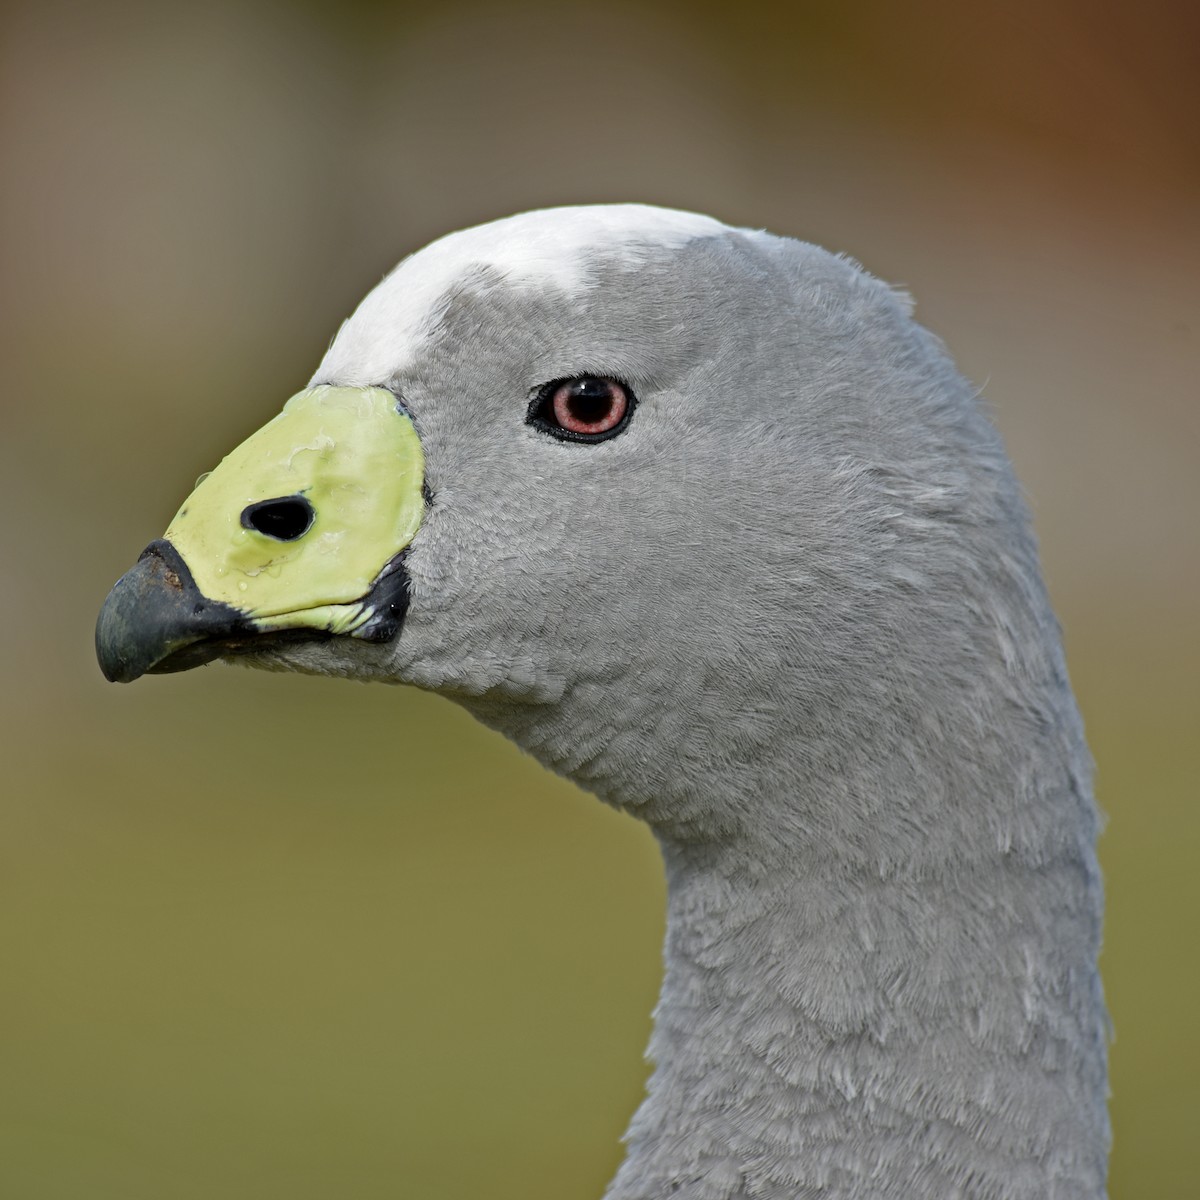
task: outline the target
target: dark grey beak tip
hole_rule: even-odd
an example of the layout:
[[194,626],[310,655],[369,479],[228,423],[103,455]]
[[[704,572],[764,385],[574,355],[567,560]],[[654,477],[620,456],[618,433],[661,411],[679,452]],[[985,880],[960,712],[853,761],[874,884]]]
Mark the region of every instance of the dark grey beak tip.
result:
[[[131,682],[144,674],[173,668],[161,666],[173,653],[204,639],[225,636],[241,628],[243,616],[229,606],[208,600],[199,591],[177,550],[161,538],[147,547],[134,567],[117,581],[103,605],[96,626],[96,652],[102,672],[112,682]],[[199,665],[204,657],[197,655],[187,665]]]

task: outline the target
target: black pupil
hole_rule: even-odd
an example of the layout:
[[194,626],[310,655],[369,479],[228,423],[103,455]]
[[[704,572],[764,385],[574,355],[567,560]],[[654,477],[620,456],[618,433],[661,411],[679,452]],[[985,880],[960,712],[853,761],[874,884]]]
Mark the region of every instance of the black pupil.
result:
[[291,496],[254,503],[241,513],[241,522],[244,527],[281,541],[296,540],[309,530],[315,518],[315,513],[310,503],[303,496]]
[[573,418],[583,424],[597,424],[610,415],[614,402],[611,385],[601,380],[584,380],[574,384],[568,402],[569,410]]

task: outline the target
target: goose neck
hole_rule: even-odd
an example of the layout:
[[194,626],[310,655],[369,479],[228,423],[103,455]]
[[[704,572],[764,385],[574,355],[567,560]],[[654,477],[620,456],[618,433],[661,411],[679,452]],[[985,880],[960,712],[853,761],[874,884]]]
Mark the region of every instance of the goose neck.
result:
[[649,1054],[656,1065],[646,1100],[626,1134],[630,1152],[607,1200],[640,1200],[667,1195],[694,1200],[808,1196],[844,1200],[900,1196],[1017,1198],[1102,1197],[1107,1137],[1104,1098],[1102,1007],[1088,957],[1093,938],[1063,909],[1063,897],[1080,890],[1075,864],[1029,867],[1003,856],[967,871],[886,877],[827,861],[799,860],[790,871],[757,867],[727,847],[708,849],[663,843],[669,887],[666,971]]

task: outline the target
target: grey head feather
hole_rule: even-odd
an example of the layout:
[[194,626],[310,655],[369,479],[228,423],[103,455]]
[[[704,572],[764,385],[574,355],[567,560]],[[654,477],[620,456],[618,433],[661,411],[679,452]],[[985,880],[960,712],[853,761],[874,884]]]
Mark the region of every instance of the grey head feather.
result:
[[[342,640],[265,655],[259,664],[413,684],[451,696],[555,770],[650,824],[662,845],[670,886],[666,977],[650,1053],[658,1064],[610,1199],[768,1197],[1081,1198],[1105,1195],[1105,1014],[1096,969],[1101,903],[1089,761],[1025,508],[1001,442],[971,387],[898,294],[848,261],[801,242],[707,223],[685,236],[617,236],[607,216],[568,272],[521,273],[520,238],[540,221],[585,221],[587,209],[526,217],[502,256],[467,255],[418,323],[390,325],[383,302],[348,322],[314,382],[385,384],[401,394],[421,436],[434,503],[408,554],[413,602],[401,637],[382,648]],[[640,401],[626,431],[596,446],[559,442],[525,422],[529,398],[543,381],[588,373],[621,378]]]

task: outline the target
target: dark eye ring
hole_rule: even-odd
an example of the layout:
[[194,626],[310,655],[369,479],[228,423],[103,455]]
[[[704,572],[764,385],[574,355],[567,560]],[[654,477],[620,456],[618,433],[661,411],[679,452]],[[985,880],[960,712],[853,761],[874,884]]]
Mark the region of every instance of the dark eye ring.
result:
[[529,424],[561,440],[591,443],[606,440],[623,431],[628,424],[636,403],[636,397],[627,385],[608,377],[584,375],[572,378],[555,380],[541,386],[530,405],[526,420]]

